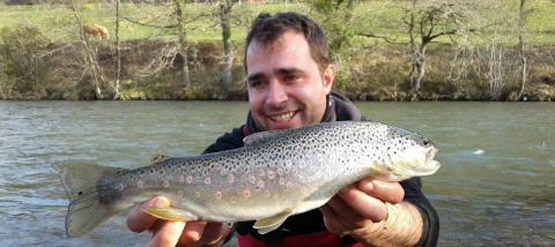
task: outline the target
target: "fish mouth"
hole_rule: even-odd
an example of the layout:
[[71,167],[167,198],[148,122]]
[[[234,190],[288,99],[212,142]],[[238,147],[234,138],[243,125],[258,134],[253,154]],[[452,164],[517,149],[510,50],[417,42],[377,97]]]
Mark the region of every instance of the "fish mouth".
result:
[[426,152],[425,163],[425,167],[427,171],[428,169],[429,174],[423,174],[425,175],[429,175],[434,173],[438,170],[441,165],[439,161],[434,160],[435,156],[435,154],[440,150],[434,147],[430,147]]

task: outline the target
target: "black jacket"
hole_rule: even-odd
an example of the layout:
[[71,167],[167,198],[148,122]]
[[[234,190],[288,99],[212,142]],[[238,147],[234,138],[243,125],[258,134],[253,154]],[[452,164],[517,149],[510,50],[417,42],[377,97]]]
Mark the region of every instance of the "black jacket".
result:
[[[243,235],[250,234],[258,239],[273,243],[279,243],[284,237],[317,232],[326,230],[320,210],[315,209],[301,214],[290,217],[276,230],[261,236],[256,230],[252,228],[254,222],[241,222],[237,224],[237,232]],[[413,178],[400,182],[405,191],[404,201],[410,202],[418,208],[422,216],[424,225],[422,238],[419,243],[420,246],[435,246],[439,235],[439,221],[436,211],[423,194],[421,190],[421,183],[420,178]],[[321,122],[354,120],[355,121],[365,121],[359,110],[344,96],[333,91],[328,97],[327,110]],[[233,129],[231,133],[227,133],[217,139],[217,141],[206,149],[205,153],[217,152],[244,147],[243,138],[258,131],[249,111],[246,124],[239,128]],[[351,238],[347,237],[344,239],[346,246],[355,241]]]

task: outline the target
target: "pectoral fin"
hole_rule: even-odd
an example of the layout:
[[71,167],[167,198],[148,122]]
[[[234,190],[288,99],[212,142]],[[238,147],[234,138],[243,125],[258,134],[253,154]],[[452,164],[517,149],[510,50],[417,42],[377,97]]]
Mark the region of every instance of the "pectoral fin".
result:
[[198,217],[184,210],[175,208],[171,208],[149,207],[144,211],[151,215],[158,218],[171,221],[191,221],[198,220]]
[[290,210],[288,210],[281,213],[268,218],[261,219],[257,220],[253,227],[255,229],[257,229],[260,234],[265,234],[274,230],[278,228],[288,217],[292,215],[293,212]]

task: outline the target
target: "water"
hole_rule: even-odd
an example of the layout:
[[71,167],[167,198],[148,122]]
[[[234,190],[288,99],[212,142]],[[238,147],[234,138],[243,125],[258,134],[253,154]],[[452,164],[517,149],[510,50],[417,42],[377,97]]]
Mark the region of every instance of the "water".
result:
[[[152,156],[162,153],[174,156],[197,154],[224,132],[243,123],[248,105],[244,102],[0,102],[0,246],[144,246],[149,234],[135,234],[128,231],[125,225],[125,214],[113,218],[87,235],[80,238],[71,239],[64,237],[64,220],[67,204],[66,196],[52,165],[60,162],[81,161],[113,166],[136,167],[148,164]],[[418,103],[371,103],[357,104],[369,118],[421,132],[432,139],[441,148],[438,157],[443,166],[436,175],[424,179],[424,190],[440,214],[442,224],[439,246],[555,246],[555,133],[555,103],[460,103],[456,102]]]

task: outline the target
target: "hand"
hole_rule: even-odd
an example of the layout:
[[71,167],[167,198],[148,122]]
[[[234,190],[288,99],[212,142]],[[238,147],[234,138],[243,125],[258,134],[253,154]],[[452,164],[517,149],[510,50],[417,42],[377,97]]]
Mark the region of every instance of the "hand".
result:
[[404,191],[400,184],[396,182],[387,182],[363,179],[355,184],[348,186],[342,190],[320,209],[324,217],[325,224],[328,230],[333,233],[340,236],[351,234],[357,230],[367,228],[375,222],[379,222],[387,218],[389,212],[384,202],[393,203],[400,203],[403,199],[404,195]]
[[159,196],[153,198],[149,201],[133,208],[129,214],[127,220],[127,224],[129,229],[134,232],[142,232],[148,229],[151,233],[151,238],[147,245],[151,247],[197,246],[220,246],[225,238],[230,233],[230,228],[219,222],[193,221],[189,222],[173,221],[168,221],[157,218],[145,212],[144,209],[151,207],[170,207],[170,202],[166,197]]

